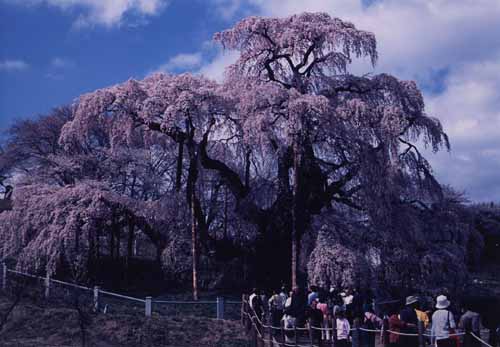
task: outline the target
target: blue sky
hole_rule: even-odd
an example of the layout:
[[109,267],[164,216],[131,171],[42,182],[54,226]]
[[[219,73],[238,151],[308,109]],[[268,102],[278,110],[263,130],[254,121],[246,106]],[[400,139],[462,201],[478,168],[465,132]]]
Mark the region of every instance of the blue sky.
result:
[[[500,34],[500,1],[494,0],[292,0],[0,0],[0,129],[5,129],[13,120],[47,112],[53,107],[68,103],[83,93],[133,78],[141,78],[154,71],[177,72],[190,69],[220,80],[224,67],[236,59],[233,52],[224,53],[210,43],[213,34],[230,26],[246,15],[283,16],[304,11],[323,11],[353,22],[360,28],[374,32],[378,40],[380,59],[375,72],[389,72],[401,78],[417,80],[425,95],[428,112],[441,120],[452,141],[452,153],[428,154],[439,180],[466,192],[473,201],[500,200]],[[371,69],[363,64],[357,64],[352,68],[357,72],[367,72]]]

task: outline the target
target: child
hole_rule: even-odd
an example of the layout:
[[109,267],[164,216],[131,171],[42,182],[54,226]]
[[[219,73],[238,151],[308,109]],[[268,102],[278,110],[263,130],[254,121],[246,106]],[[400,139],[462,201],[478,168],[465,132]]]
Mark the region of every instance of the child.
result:
[[340,347],[348,347],[349,345],[350,324],[346,317],[346,315],[345,310],[340,310],[336,313],[337,315],[336,323],[337,329],[337,341],[338,339],[337,346]]

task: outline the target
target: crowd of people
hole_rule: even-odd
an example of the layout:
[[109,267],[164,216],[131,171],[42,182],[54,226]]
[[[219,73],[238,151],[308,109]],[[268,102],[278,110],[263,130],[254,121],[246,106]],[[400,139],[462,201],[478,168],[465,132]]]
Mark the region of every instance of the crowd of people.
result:
[[[482,345],[473,335],[480,336],[481,320],[479,313],[475,312],[469,302],[464,302],[459,312],[450,308],[451,303],[445,294],[436,297],[432,307],[417,296],[409,296],[402,300],[394,300],[376,304],[373,295],[368,291],[361,292],[354,289],[337,290],[334,286],[326,290],[312,285],[307,292],[298,286],[289,292],[286,287],[273,291],[270,296],[255,287],[249,297],[249,304],[261,322],[267,322],[274,327],[274,335],[279,334],[281,326],[285,332],[285,338],[289,339],[293,337],[295,327],[300,328],[309,325],[312,329],[313,338],[319,345],[334,338],[335,333],[336,347],[351,346],[354,326],[358,327],[359,345],[363,347],[375,347],[376,331],[384,327],[388,332],[388,344],[392,347],[419,347],[418,326],[424,329],[425,342],[431,346],[444,347],[458,347],[463,340],[463,347],[478,347]],[[465,333],[461,340],[456,333],[459,329]],[[337,329],[331,329],[335,325]]]

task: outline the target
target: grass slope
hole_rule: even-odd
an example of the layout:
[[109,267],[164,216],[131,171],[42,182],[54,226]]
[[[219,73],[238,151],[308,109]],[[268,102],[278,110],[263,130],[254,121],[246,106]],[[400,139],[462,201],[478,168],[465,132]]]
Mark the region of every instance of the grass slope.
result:
[[[137,315],[117,314],[88,314],[86,320],[86,346],[110,347],[115,346],[135,346],[210,347],[242,347],[247,345],[242,326],[236,321],[225,321],[194,317],[166,317],[154,316],[149,319]],[[81,320],[77,310],[63,307],[43,307],[31,302],[23,301],[15,307],[9,316],[6,323],[0,331],[0,345],[5,347],[52,346],[50,347],[82,346],[82,335],[80,325]],[[0,295],[0,320],[8,310],[12,303],[11,299]]]

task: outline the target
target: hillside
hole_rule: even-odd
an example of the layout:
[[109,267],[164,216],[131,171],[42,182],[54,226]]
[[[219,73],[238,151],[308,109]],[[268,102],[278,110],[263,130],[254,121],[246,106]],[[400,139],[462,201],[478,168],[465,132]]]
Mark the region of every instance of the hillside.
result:
[[[161,346],[182,347],[186,346],[213,347],[232,347],[245,346],[246,342],[243,330],[238,321],[224,321],[191,317],[176,317],[170,318],[154,316],[147,320],[143,317],[123,314],[103,314],[97,315],[91,314],[87,316],[86,329],[86,346],[104,347],[121,346]],[[56,307],[42,307],[33,303],[24,301],[17,305],[8,318],[6,323],[0,332],[0,345],[5,347],[58,346],[64,347],[77,346],[82,346],[82,342],[79,315],[77,309]],[[2,296],[0,300],[0,317],[4,317],[13,301]]]

